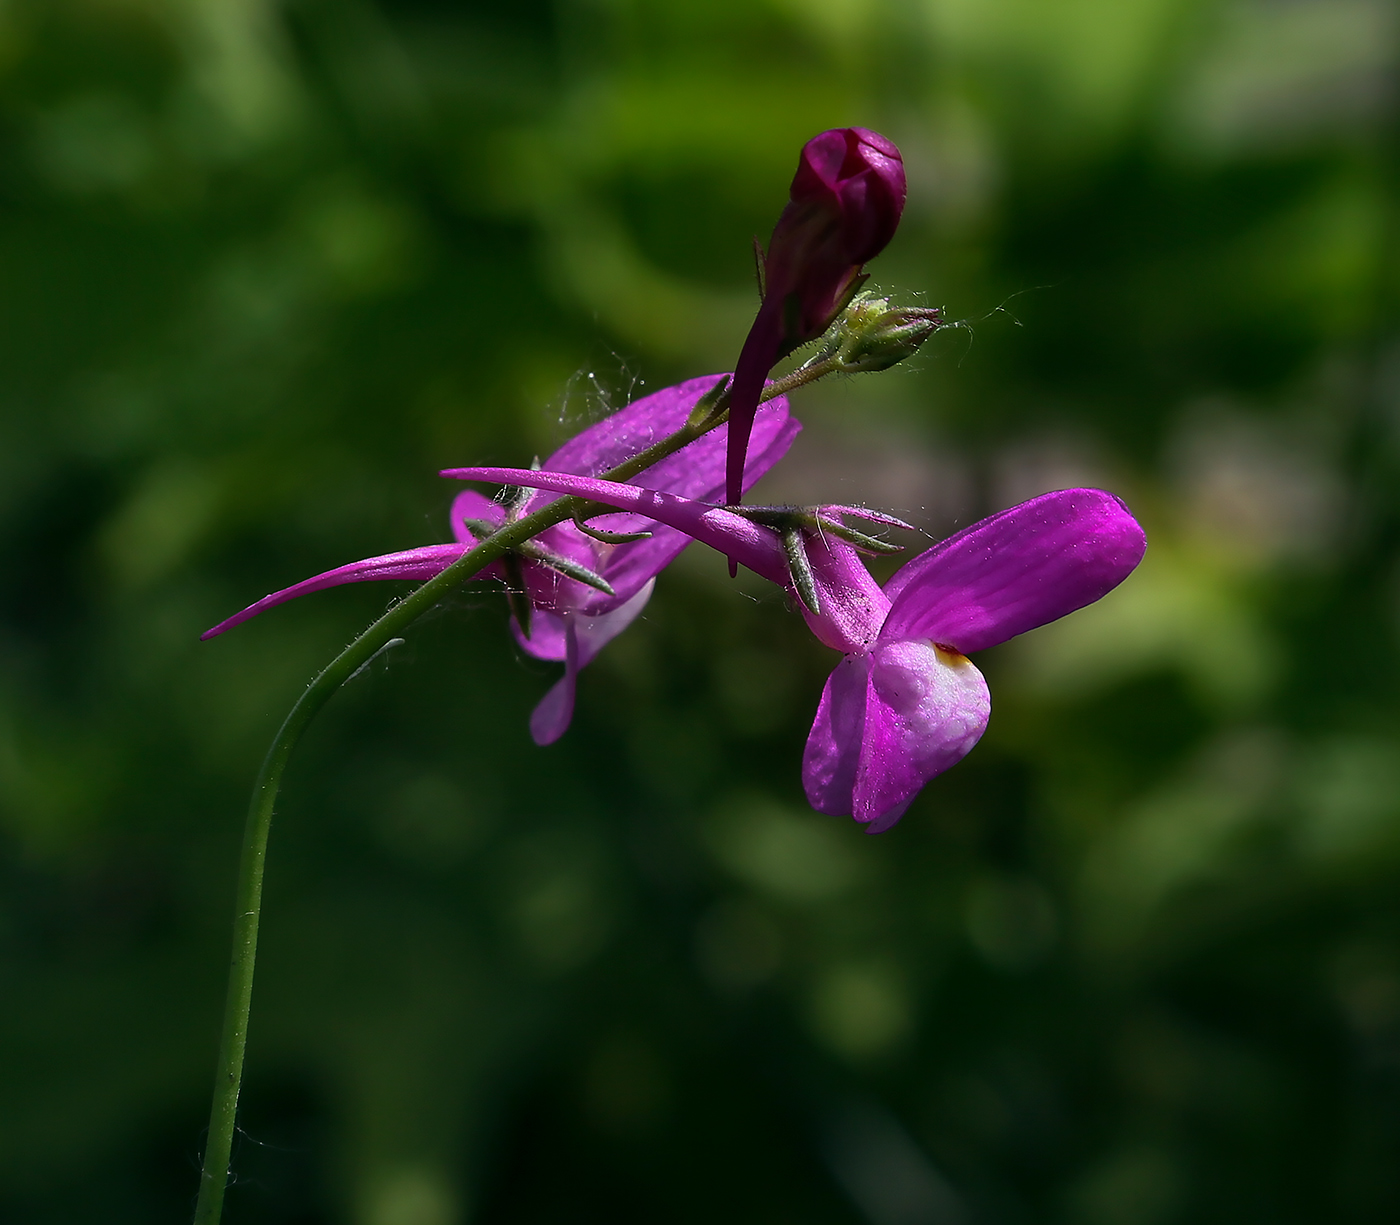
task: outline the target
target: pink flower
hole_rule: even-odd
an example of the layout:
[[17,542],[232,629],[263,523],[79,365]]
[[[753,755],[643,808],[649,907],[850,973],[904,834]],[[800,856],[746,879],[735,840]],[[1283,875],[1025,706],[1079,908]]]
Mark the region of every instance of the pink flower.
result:
[[818,812],[853,816],[874,834],[895,825],[925,783],[960,760],[980,738],[990,716],[990,697],[982,674],[966,657],[1093,603],[1119,584],[1140,562],[1147,544],[1141,528],[1118,497],[1095,489],[1072,489],[1043,495],[980,521],[919,555],[896,572],[883,589],[890,605],[870,650],[847,655],[828,679],[804,753],[803,774],[808,800]]
[[906,197],[906,181],[899,149],[882,135],[859,127],[823,132],[804,145],[788,202],[774,229],[764,263],[764,300],[737,361],[731,397],[726,488],[726,501],[733,504],[741,499],[740,479],[751,426],[768,371],[781,357],[823,334],[847,304],[863,279],[862,266],[887,246],[898,225]]
[[[542,532],[532,544],[559,562],[579,565],[602,577],[612,589],[611,595],[569,576],[546,561],[523,558],[519,570],[532,611],[528,630],[513,619],[512,627],[523,650],[537,658],[565,663],[565,675],[542,699],[531,717],[531,735],[542,746],[559,738],[571,722],[578,671],[641,613],[653,589],[655,576],[690,543],[686,533],[637,516],[609,516],[611,532],[651,531],[648,539],[612,544],[591,537],[573,523],[561,523]],[[395,579],[422,581],[434,577],[507,519],[506,507],[473,491],[463,491],[453,502],[449,520],[456,543],[425,546],[347,564],[268,595],[202,634],[205,639],[216,636],[271,607],[306,594],[346,583]],[[589,475],[607,471],[682,427],[699,398],[719,382],[718,375],[694,379],[646,396],[574,437],[545,462],[543,471]],[[713,430],[634,478],[640,488],[667,490],[691,498],[716,498],[723,487],[724,442],[722,432]],[[801,426],[789,413],[785,397],[775,397],[758,412],[754,447],[744,471],[746,488],[784,456]],[[516,515],[529,514],[555,499],[537,491],[513,509]],[[497,562],[481,575],[506,580],[506,570]]]
[[[1146,543],[1142,529],[1119,498],[1095,489],[1071,489],[1043,495],[982,520],[913,558],[880,589],[850,546],[830,536],[813,534],[805,541],[818,607],[803,612],[818,638],[845,653],[826,685],[803,757],[803,777],[808,800],[818,812],[852,816],[876,833],[893,827],[925,784],[965,756],[987,727],[991,702],[984,678],[966,657],[1095,602],[1125,579],[1142,558]],[[792,590],[783,546],[775,533],[730,510],[631,485],[552,474],[474,467],[443,475],[528,484],[617,506],[679,529]]]

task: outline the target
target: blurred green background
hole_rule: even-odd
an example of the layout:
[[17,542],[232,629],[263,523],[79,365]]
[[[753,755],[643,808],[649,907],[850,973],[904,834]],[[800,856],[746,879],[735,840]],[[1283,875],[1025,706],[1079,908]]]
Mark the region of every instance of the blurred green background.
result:
[[495,592],[465,592],[341,694],[302,746],[275,828],[230,1222],[278,1225],[733,1222],[946,1225],[1387,1222],[1400,1219],[1400,568],[1400,109],[1397,11],[1385,0],[187,0],[7,0],[0,21],[0,1217],[17,1225],[185,1221],[191,1212],[217,1034],[238,834],[254,769],[279,719],[313,673],[401,589],[368,584],[303,599],[210,644],[197,632],[271,589],[357,557],[446,539],[447,465],[526,462],[635,394],[730,365],[756,304],[749,239],[772,228],[803,140],[829,125],[870,125],[902,145],[911,183],[904,227],[872,269],[878,285],[958,319],[909,368],[799,393],[806,433],[767,485],[773,498],[865,500],[913,518],[934,536],[1041,490],[1088,482],[1123,494],[1152,541],[1141,571],[1102,604],[982,657],[996,708],[983,744],[878,839],[804,807],[799,754],[831,656],[775,596],[693,550],[660,581],[647,615],[584,674],[574,729],[548,751],[529,743],[525,719],[557,670],[520,657]]

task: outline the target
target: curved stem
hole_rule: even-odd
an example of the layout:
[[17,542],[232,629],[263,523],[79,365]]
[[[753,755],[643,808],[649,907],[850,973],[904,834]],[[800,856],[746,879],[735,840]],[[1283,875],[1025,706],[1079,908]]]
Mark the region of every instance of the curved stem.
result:
[[195,1225],[218,1225],[226,1185],[248,1026],[268,835],[282,776],[297,740],[334,693],[405,628],[463,582],[528,538],[572,515],[576,500],[565,498],[495,533],[386,612],[338,655],[305,690],[280,727],[264,759],[253,792],[245,827],[237,885],[232,955],[208,1137],[195,1216]]
[[[565,496],[530,515],[504,526],[391,608],[345,648],[309,685],[282,723],[264,759],[256,781],[245,826],[236,891],[233,945],[209,1129],[194,1220],[195,1225],[218,1225],[226,1187],[248,1029],[268,837],[282,777],[293,750],[305,729],[338,689],[411,624],[461,584],[545,529],[570,519],[587,505],[584,499]],[[604,474],[604,478],[624,482],[724,422],[727,411],[724,397],[704,423],[689,424]],[[776,381],[764,390],[764,401],[812,380],[810,374]]]

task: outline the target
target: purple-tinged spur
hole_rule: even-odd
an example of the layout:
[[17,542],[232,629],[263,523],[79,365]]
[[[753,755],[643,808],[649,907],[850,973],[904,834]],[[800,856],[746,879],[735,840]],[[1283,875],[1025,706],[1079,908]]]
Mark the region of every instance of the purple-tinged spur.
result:
[[895,144],[879,134],[861,127],[824,131],[804,145],[790,191],[790,199],[776,223],[762,267],[763,302],[736,364],[729,416],[726,501],[735,505],[742,497],[740,486],[751,427],[767,373],[779,359],[824,334],[863,283],[862,266],[887,246],[898,225],[906,197],[906,181],[901,155]]
[[[846,654],[827,681],[803,757],[803,783],[812,808],[833,815],[851,815],[875,834],[893,827],[925,784],[965,756],[986,729],[991,701],[983,676],[967,657],[1093,603],[1122,582],[1140,562],[1147,544],[1142,529],[1119,498],[1102,490],[1072,489],[1042,495],[974,524],[909,561],[880,589],[849,545],[825,531],[805,535],[806,564],[815,580],[815,606],[803,612],[818,638]],[[444,473],[461,478],[526,483],[616,506],[679,529],[793,591],[787,552],[777,534],[737,512],[619,483],[516,470],[475,468]]]
[[[520,555],[488,567],[478,576],[501,580],[526,598],[513,602],[512,630],[523,650],[539,659],[565,663],[565,676],[551,688],[532,714],[531,735],[542,746],[560,738],[571,722],[578,671],[641,613],[653,589],[655,576],[678,556],[691,539],[687,533],[638,516],[610,515],[607,532],[573,521],[551,527],[527,543]],[[425,581],[437,575],[510,518],[531,514],[554,498],[536,490],[507,505],[466,490],[453,501],[450,518],[455,543],[425,546],[346,564],[269,595],[202,634],[208,640],[274,606],[312,592],[347,583],[395,579]],[[577,435],[546,460],[542,471],[588,475],[607,471],[681,428],[698,401],[725,377],[716,375],[693,379],[646,396]],[[638,487],[668,491],[692,499],[716,499],[724,489],[725,430],[705,434],[635,477]],[[743,473],[747,489],[784,455],[802,426],[790,415],[785,396],[762,404],[754,426],[754,441]],[[600,577],[607,590],[589,584]]]

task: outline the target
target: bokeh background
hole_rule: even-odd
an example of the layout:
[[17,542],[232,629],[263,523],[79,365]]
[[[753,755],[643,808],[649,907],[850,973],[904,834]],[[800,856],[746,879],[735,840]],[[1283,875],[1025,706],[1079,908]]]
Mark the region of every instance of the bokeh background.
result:
[[1400,1218],[1400,568],[1400,112],[1397,11],[1385,0],[155,0],[7,0],[0,15],[0,1220],[20,1225],[186,1221],[191,1213],[218,1027],[238,837],[250,781],[271,732],[309,677],[401,589],[371,584],[306,598],[207,645],[197,632],[267,591],[351,559],[447,538],[448,464],[525,462],[642,391],[730,365],[756,304],[749,242],[772,228],[802,141],[829,125],[866,124],[900,142],[911,178],[904,227],[873,268],[878,286],[957,320],[907,369],[808,390],[794,400],[808,430],[767,486],[773,498],[864,500],[909,516],[933,537],[1039,491],[1085,482],[1118,490],[1146,523],[1152,546],[1140,572],[1102,604],[982,657],[996,705],[985,741],[881,838],[805,809],[800,750],[831,657],[773,595],[694,550],[663,577],[646,616],[585,673],[574,729],[548,751],[530,744],[525,719],[555,671],[519,655],[496,592],[464,592],[339,695],[302,747],[275,828],[230,1221],[290,1225],[733,1222],[946,1225],[1387,1222]]

